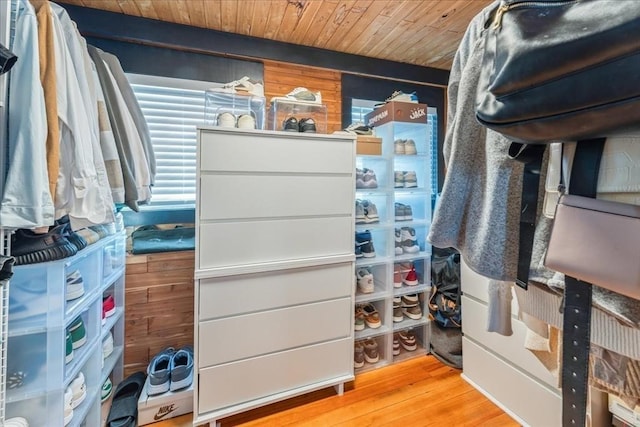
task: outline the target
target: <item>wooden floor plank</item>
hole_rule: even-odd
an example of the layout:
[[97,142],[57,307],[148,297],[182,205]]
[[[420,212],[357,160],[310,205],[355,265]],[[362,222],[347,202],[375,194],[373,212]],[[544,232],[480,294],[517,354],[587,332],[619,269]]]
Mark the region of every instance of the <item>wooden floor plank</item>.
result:
[[[322,427],[331,426],[351,427],[376,426],[418,426],[422,427],[439,426],[465,426],[514,427],[519,425],[494,404],[462,379],[459,371],[445,366],[431,356],[424,356],[357,375],[354,381],[346,385],[344,396],[337,396],[332,388],[321,390],[226,418],[221,421],[222,427],[239,426],[245,427],[288,426]],[[191,415],[186,415],[154,424],[153,427],[189,427],[193,424]]]

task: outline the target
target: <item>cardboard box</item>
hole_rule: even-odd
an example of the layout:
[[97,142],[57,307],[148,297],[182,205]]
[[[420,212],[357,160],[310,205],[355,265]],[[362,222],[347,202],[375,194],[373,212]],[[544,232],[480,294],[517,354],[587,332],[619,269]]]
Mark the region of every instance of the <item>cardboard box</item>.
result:
[[427,105],[423,104],[407,102],[397,102],[391,101],[375,109],[371,112],[365,115],[365,122],[368,126],[373,127],[379,126],[392,121],[398,122],[417,123],[427,124]]
[[174,392],[168,392],[161,394],[152,396],[148,396],[146,392],[149,380],[148,376],[143,390],[138,401],[138,425],[146,425],[193,412],[193,383],[186,389]]
[[625,423],[632,426],[640,426],[640,406],[637,406],[633,409],[627,405],[618,397],[612,394],[608,394],[608,408],[611,413]]
[[382,139],[377,137],[366,135],[358,135],[356,143],[356,153],[359,155],[382,155]]

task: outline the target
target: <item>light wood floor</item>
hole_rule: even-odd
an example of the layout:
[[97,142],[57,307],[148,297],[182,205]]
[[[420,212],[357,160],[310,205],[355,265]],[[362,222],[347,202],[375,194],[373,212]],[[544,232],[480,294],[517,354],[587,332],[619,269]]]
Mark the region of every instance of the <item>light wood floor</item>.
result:
[[[333,387],[222,419],[222,426],[323,426],[396,426],[409,427],[448,426],[473,426],[506,427],[519,426],[510,417],[462,379],[459,371],[443,365],[432,356],[425,356],[358,375],[354,382],[347,384],[344,396],[336,396]],[[191,414],[153,424],[153,427],[192,427]],[[250,387],[250,379],[245,384]]]

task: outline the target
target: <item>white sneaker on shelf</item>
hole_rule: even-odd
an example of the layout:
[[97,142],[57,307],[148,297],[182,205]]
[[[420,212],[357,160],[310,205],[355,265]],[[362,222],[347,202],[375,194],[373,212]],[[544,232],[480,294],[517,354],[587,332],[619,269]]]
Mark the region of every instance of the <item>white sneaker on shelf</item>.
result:
[[241,129],[256,129],[256,121],[254,117],[249,114],[243,114],[238,117],[237,123],[237,127]]
[[70,386],[72,393],[72,400],[71,405],[74,410],[76,408],[85,400],[87,392],[86,389],[86,385],[84,376],[81,371],[76,378],[72,382]]
[[72,405],[73,393],[70,387],[67,387],[64,394],[64,426],[68,425],[71,420],[72,420],[74,413]]
[[224,112],[220,114],[219,114],[217,118],[217,125],[221,127],[229,127],[233,128],[236,127],[236,119],[234,115],[228,112]]
[[370,293],[374,292],[374,276],[370,271],[365,268],[362,268],[357,271],[357,282],[358,288],[361,293]]
[[245,76],[242,78],[222,85],[218,87],[211,88],[210,90],[216,92],[217,92],[246,95],[252,95],[262,97],[264,97],[264,85],[260,82],[251,80],[249,77]]

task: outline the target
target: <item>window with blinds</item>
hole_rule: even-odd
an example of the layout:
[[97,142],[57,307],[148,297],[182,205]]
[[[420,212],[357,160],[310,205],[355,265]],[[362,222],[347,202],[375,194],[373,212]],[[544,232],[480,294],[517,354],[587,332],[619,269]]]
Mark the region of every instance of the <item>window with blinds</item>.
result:
[[129,74],[127,75],[148,125],[156,160],[156,178],[152,193],[151,205],[167,205],[190,204],[195,203],[196,183],[196,126],[204,124],[205,89],[212,87],[212,82],[204,82],[161,77]]

